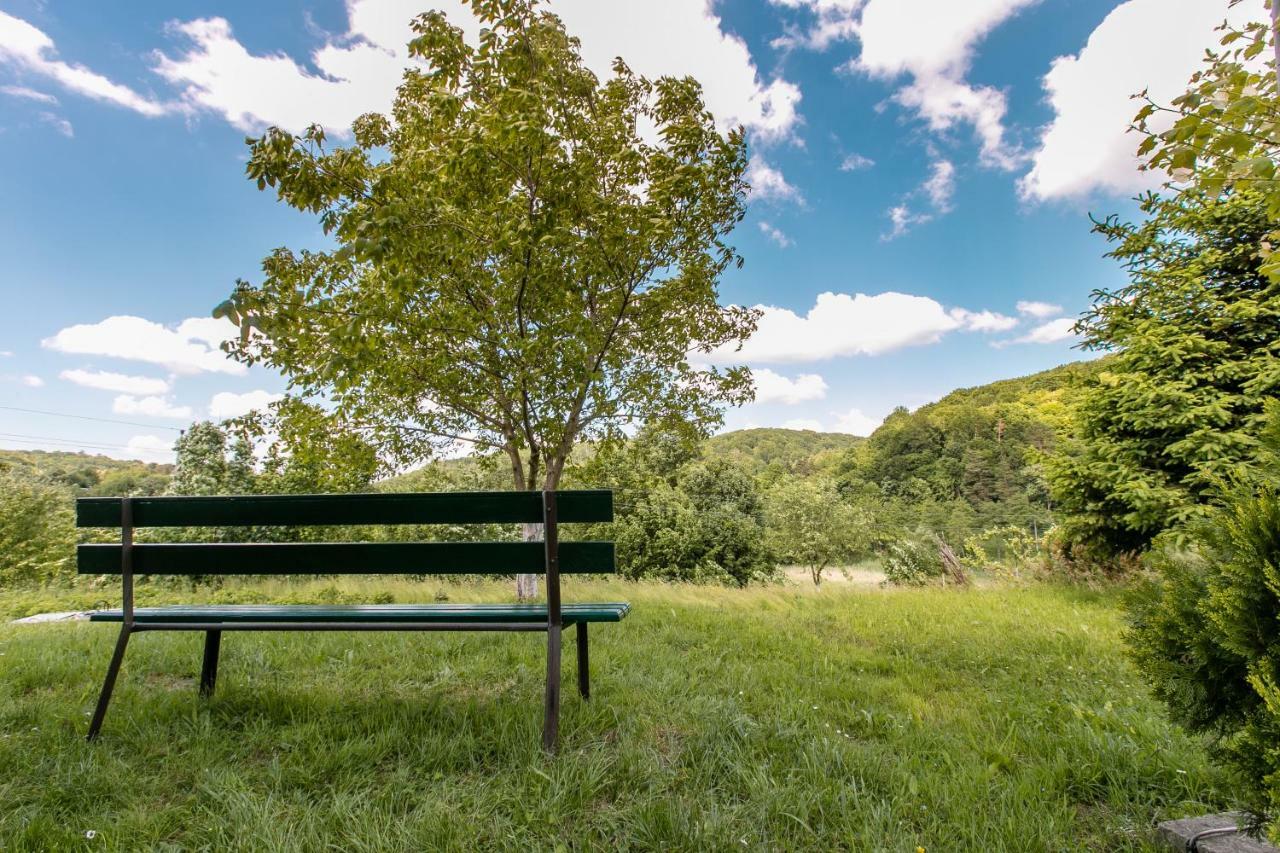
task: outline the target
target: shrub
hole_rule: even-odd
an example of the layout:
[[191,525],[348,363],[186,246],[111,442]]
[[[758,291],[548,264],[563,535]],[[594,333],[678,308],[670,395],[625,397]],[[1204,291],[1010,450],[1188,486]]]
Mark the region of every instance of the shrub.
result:
[[9,586],[20,583],[42,583],[71,572],[75,538],[71,496],[63,489],[42,480],[0,471],[0,585]]
[[943,576],[944,567],[936,546],[913,540],[900,540],[889,545],[882,562],[882,566],[888,583],[895,585],[923,585]]
[[1175,720],[1188,729],[1211,736],[1214,753],[1246,780],[1252,801],[1246,804],[1257,812],[1280,812],[1280,488],[1276,487],[1280,473],[1280,406],[1271,406],[1272,451],[1254,471],[1227,490],[1219,505],[1209,510],[1205,519],[1189,528],[1191,549],[1157,551],[1151,560],[1159,576],[1133,596],[1129,637],[1133,658]]

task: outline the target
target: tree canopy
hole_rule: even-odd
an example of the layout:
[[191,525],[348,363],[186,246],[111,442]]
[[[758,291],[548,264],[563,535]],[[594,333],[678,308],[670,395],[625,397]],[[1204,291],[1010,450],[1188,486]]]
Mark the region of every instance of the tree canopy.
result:
[[754,311],[718,304],[718,278],[741,258],[725,238],[744,214],[746,153],[743,131],[719,131],[693,79],[645,79],[619,59],[604,82],[588,70],[561,22],[531,0],[470,0],[483,29],[473,45],[437,11],[416,17],[410,53],[426,66],[406,71],[389,115],[366,115],[355,121],[352,145],[331,147],[325,130],[315,125],[298,137],[275,127],[251,141],[247,175],[289,205],[316,216],[337,247],[325,251],[278,249],[265,260],[263,281],[241,284],[216,313],[241,324],[242,336],[230,349],[241,362],[264,362],[287,375],[294,398],[318,405],[293,411],[329,420],[329,428],[298,435],[356,434],[393,465],[411,465],[459,442],[506,457],[516,489],[555,488],[576,442],[617,437],[628,423],[681,419],[707,429],[720,420],[721,407],[750,399],[752,382],[745,368],[718,369],[691,364],[690,354],[740,342],[754,330]]

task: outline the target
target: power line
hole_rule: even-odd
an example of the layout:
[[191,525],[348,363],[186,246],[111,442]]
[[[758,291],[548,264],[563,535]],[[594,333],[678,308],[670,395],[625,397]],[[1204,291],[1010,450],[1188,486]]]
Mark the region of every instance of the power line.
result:
[[0,432],[0,439],[9,440],[32,444],[45,443],[52,443],[76,447],[81,447],[95,449],[109,449],[138,450],[136,448],[124,445],[60,438]]
[[113,419],[34,409],[0,405],[0,410],[14,411],[82,420],[117,424],[135,426],[153,429],[162,429],[183,432],[182,428]]

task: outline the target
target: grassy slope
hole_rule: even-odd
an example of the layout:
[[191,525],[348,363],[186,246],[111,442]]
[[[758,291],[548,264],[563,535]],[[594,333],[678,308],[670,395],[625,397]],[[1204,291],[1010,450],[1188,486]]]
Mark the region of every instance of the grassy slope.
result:
[[[1197,745],[1168,726],[1122,657],[1118,614],[1108,598],[1049,588],[954,591],[729,590],[578,582],[569,585],[566,600],[629,598],[637,607],[624,624],[599,626],[593,634],[594,699],[565,694],[561,756],[549,761],[537,749],[544,651],[538,636],[373,634],[231,635],[226,642],[218,696],[204,704],[194,697],[200,637],[158,634],[135,637],[102,740],[92,747],[81,741],[115,629],[86,623],[0,629],[0,848],[68,848],[95,829],[95,846],[303,849],[549,848],[555,845],[644,849],[1112,850],[1147,847],[1153,819],[1223,806],[1225,793]],[[417,585],[373,579],[293,587],[270,584],[240,591],[250,598],[368,599],[377,588],[401,600],[429,600],[441,589],[455,600],[503,598],[507,588]]]

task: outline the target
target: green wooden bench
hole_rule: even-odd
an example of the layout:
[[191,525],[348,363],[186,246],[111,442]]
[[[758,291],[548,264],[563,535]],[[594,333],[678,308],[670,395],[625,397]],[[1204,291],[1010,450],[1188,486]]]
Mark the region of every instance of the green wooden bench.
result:
[[[589,698],[588,623],[621,621],[630,609],[627,603],[561,604],[560,575],[614,572],[613,542],[559,541],[559,523],[612,521],[612,493],[608,491],[513,492],[195,497],[84,498],[77,500],[77,526],[120,528],[121,544],[83,544],[76,549],[79,573],[122,575],[123,609],[92,613],[91,621],[122,623],[88,735],[92,741],[100,731],[130,636],[143,631],[203,631],[205,642],[199,693],[207,697],[214,692],[222,632],[250,630],[289,631],[531,631],[547,633],[547,661],[543,747],[553,751],[557,740],[560,703],[562,630],[576,627],[578,688],[584,699]],[[545,574],[547,604],[260,605],[134,607],[134,575],[143,574],[180,575],[385,574],[395,573]],[[542,523],[543,542],[472,542],[134,543],[135,528],[340,525],[471,524],[480,523]]]

